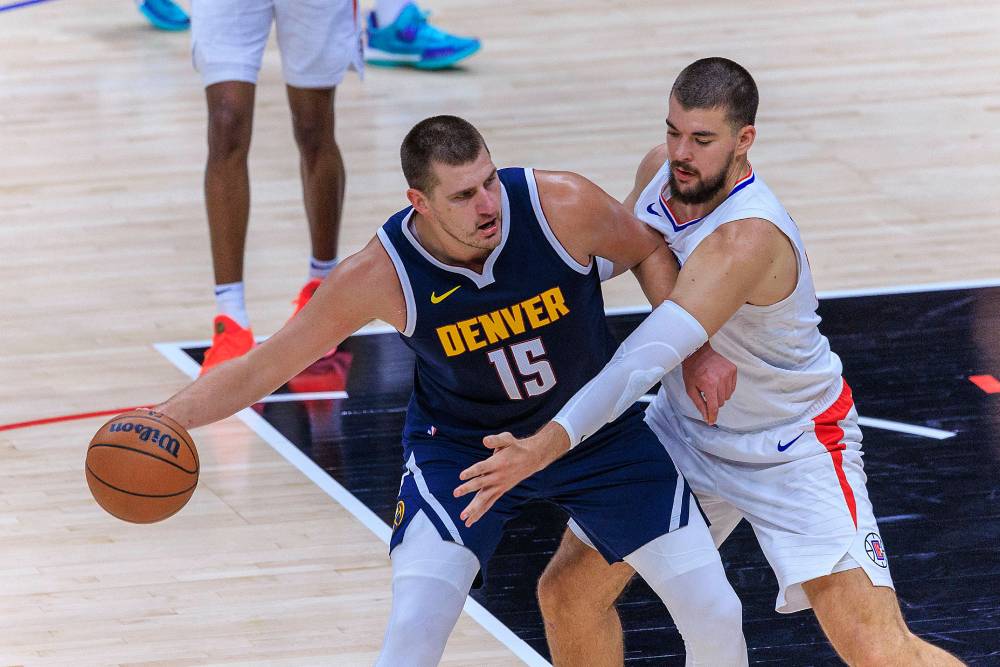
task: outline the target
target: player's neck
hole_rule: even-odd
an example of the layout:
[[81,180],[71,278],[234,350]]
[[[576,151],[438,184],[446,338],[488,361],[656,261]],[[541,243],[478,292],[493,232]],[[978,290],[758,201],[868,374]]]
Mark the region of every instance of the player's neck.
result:
[[746,177],[750,169],[750,165],[746,157],[736,161],[728,168],[723,187],[709,200],[703,203],[687,204],[680,202],[677,198],[671,197],[670,202],[670,208],[675,214],[684,221],[696,220],[708,215],[726,200],[739,181]]
[[446,265],[465,268],[481,274],[486,261],[492,251],[473,247],[461,243],[442,230],[440,226],[415,211],[411,221],[411,230],[414,236],[420,244],[432,257]]

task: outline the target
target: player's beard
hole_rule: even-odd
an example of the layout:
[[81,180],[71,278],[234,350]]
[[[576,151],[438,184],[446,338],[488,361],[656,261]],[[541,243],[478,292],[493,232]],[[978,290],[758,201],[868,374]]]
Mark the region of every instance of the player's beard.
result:
[[688,205],[703,204],[713,199],[724,187],[729,168],[735,155],[735,150],[727,161],[727,166],[713,176],[708,178],[702,177],[694,187],[686,191],[682,191],[680,185],[675,179],[673,166],[678,166],[689,172],[693,171],[685,163],[672,163],[668,182],[668,186],[672,199],[680,203]]

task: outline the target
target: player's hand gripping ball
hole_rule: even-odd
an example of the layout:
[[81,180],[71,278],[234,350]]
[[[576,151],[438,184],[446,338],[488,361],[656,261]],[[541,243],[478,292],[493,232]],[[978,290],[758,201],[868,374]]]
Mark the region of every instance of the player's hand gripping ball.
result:
[[92,495],[101,507],[117,518],[134,523],[150,523],[160,521],[176,513],[185,505],[193,493],[199,477],[199,457],[192,438],[183,427],[167,416],[147,409],[137,409],[116,416],[103,425],[90,442],[86,457],[86,478]]

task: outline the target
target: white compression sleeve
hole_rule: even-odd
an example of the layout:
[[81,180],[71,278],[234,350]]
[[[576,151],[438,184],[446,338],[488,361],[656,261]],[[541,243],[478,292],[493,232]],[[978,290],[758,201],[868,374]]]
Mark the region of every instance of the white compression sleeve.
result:
[[707,333],[696,319],[676,303],[667,300],[653,311],[620,346],[603,370],[575,394],[553,419],[567,431],[572,448],[621,414],[667,373],[702,346],[708,339]]

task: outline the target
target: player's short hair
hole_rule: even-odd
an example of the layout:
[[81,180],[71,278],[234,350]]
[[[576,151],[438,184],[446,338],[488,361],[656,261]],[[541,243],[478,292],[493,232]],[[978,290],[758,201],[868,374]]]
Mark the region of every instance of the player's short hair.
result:
[[727,115],[727,119],[736,127],[754,124],[759,101],[757,86],[747,70],[735,62],[721,57],[711,57],[695,61],[682,70],[673,84],[671,93],[685,109],[702,109],[725,108]]
[[432,168],[432,161],[454,166],[466,164],[475,160],[483,149],[489,150],[483,137],[471,123],[459,117],[447,115],[439,115],[422,120],[409,131],[401,144],[400,155],[403,173],[409,187],[425,192],[430,192],[433,187],[437,185]]

